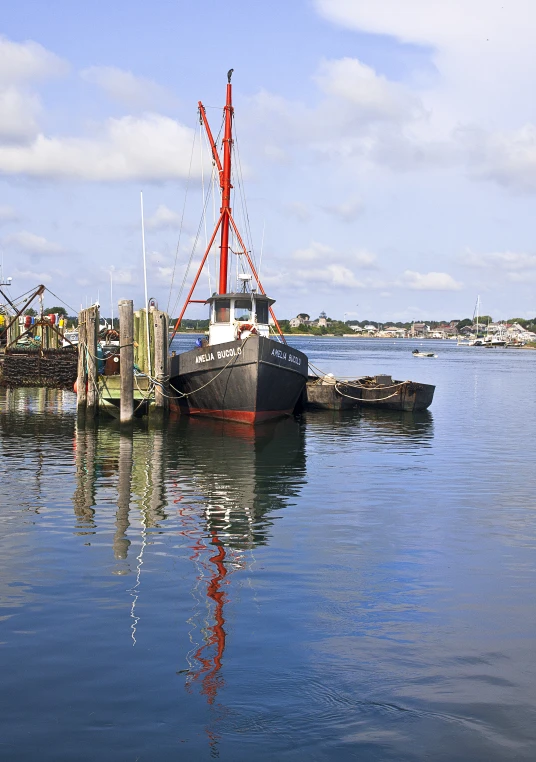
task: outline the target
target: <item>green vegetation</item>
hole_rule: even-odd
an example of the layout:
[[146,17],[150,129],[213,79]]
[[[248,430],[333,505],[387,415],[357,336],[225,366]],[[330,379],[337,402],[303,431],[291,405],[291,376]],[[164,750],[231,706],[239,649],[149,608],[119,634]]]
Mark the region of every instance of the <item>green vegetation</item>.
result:
[[507,323],[514,323],[514,322],[518,323],[527,330],[532,332],[536,332],[536,317],[528,319],[518,318],[512,318],[508,319]]
[[[203,320],[183,319],[179,328],[177,332],[203,332],[208,331],[209,325],[209,319]],[[174,326],[177,320],[177,318],[170,320],[170,327]]]
[[68,316],[67,310],[63,307],[59,306],[53,306],[49,308],[44,308],[44,313],[45,315],[52,314],[58,314],[59,316],[66,317]]

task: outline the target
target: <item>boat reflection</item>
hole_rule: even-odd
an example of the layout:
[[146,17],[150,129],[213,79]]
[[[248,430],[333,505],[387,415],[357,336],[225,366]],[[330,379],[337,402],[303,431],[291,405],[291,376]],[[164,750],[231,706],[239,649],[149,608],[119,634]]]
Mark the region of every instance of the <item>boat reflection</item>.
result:
[[433,414],[428,410],[409,412],[371,409],[363,411],[339,411],[325,410],[309,411],[303,414],[307,429],[312,430],[315,434],[324,433],[331,437],[350,437],[365,433],[372,439],[376,438],[381,441],[386,437],[394,437],[393,442],[404,442],[408,445],[429,445],[434,436],[433,421]]
[[118,426],[96,426],[90,429],[76,428],[75,440],[76,488],[73,497],[76,535],[96,532],[95,506],[115,502],[115,530],[113,535],[114,575],[136,575],[127,591],[132,599],[130,612],[132,641],[135,646],[141,624],[138,605],[143,592],[143,574],[151,568],[150,548],[162,531],[182,537],[195,572],[192,593],[194,604],[188,620],[190,648],[186,656],[185,687],[189,692],[196,690],[213,706],[224,680],[221,673],[227,637],[225,608],[230,602],[233,575],[248,568],[253,548],[269,543],[272,524],[278,515],[299,493],[306,477],[305,428],[303,421],[287,418],[255,428],[217,420],[184,418],[177,421],[124,434]]

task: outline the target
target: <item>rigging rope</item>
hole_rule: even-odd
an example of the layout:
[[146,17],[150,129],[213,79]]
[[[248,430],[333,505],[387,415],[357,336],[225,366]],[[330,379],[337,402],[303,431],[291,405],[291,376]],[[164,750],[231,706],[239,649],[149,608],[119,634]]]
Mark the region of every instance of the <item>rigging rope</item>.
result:
[[189,271],[198,242],[202,227],[205,210],[210,198],[210,193],[206,198],[205,204],[202,215],[200,219],[196,235],[187,265],[180,288],[171,313],[174,313],[181,298]]
[[[176,270],[183,225],[186,203],[190,181],[192,164],[194,152],[195,140],[198,131],[195,128],[189,169],[187,187],[181,219],[179,238],[177,245],[174,264],[167,309],[168,314],[173,314],[181,298],[189,271],[199,236],[207,204],[211,194],[207,195],[206,201],[193,248],[191,253],[178,295],[174,303],[173,309],[170,311],[171,298]],[[224,123],[224,114],[222,114],[222,120],[218,134],[215,142],[216,146],[222,131]]]
[[244,217],[244,225],[246,233],[246,242],[249,247],[250,253],[256,270],[258,271],[257,263],[254,251],[249,214],[246,200],[244,183],[241,162],[236,120],[234,121],[234,132],[235,136],[234,145],[236,149],[237,166],[238,170],[237,174],[239,190],[241,199],[242,209]]

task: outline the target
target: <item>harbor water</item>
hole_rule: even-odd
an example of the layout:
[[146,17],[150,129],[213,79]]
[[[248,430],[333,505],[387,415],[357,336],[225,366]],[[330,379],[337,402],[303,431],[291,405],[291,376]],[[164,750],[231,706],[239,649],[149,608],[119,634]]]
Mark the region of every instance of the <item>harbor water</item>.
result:
[[[318,412],[257,427],[178,418],[159,425],[140,420],[128,436],[110,419],[77,430],[74,394],[49,390],[0,390],[0,657],[3,690],[0,695],[0,759],[21,762],[158,762],[219,759],[237,762],[284,760],[487,762],[536,759],[536,477],[533,434],[536,429],[536,351],[458,347],[455,343],[296,337],[293,342],[322,372],[351,376],[382,373],[437,385],[429,412]],[[415,347],[434,348],[437,359],[412,358]],[[180,336],[174,348],[190,348],[193,338]]]

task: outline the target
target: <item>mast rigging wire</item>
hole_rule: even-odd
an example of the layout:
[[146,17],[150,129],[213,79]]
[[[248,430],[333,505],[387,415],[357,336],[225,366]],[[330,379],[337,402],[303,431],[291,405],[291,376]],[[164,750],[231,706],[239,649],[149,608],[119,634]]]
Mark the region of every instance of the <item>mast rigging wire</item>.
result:
[[[186,205],[191,176],[192,165],[196,138],[197,134],[197,129],[193,129],[194,136],[192,146],[186,191],[181,218],[179,237],[177,244],[168,300],[167,311],[170,315],[174,313],[182,295],[186,279],[191,263],[199,234],[200,226],[198,232],[187,266],[184,277],[172,310],[170,312],[170,307],[179,251],[184,219]],[[224,124],[225,111],[223,110],[220,128],[215,141],[216,146],[219,140]],[[207,196],[207,202],[210,195]],[[200,119],[198,114],[197,119]]]
[[[192,261],[197,245],[198,241],[201,231],[203,220],[203,214],[200,219],[195,239],[192,248],[185,272],[183,278],[180,289],[174,304],[173,309],[171,314],[174,313],[181,298]],[[206,198],[205,205],[205,210],[210,198],[210,194],[208,194]]]

